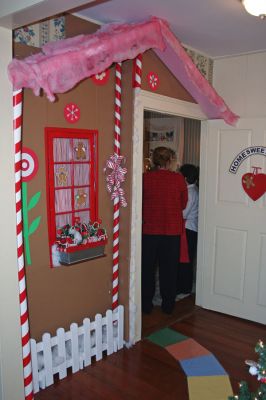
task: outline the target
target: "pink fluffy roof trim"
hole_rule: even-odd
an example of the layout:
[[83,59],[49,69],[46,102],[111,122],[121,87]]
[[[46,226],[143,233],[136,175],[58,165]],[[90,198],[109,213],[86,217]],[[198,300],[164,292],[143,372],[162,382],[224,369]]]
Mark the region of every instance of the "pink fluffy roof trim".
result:
[[82,80],[103,71],[113,63],[135,58],[139,54],[149,49],[154,49],[156,53],[164,63],[198,103],[208,118],[221,118],[231,125],[236,124],[238,117],[228,107],[223,100],[209,83],[201,74],[180,43],[170,30],[166,22],[153,16],[149,21],[133,24],[112,24],[104,26],[94,34],[88,35],[82,35],[56,42],[51,42],[42,47],[42,52],[21,60],[13,59],[8,68],[9,77],[15,90],[23,88],[31,88],[35,95],[39,95],[42,88],[50,101],[55,101],[55,93],[63,93],[69,90]]

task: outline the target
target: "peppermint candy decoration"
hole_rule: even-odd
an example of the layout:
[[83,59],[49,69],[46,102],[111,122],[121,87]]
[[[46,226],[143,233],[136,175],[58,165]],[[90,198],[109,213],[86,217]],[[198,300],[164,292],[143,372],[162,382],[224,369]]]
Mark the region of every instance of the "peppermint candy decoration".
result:
[[21,166],[22,176],[22,181],[26,182],[32,179],[36,174],[38,170],[38,159],[36,153],[32,150],[26,147],[23,147],[22,152]]
[[66,105],[64,109],[64,116],[68,123],[73,123],[77,122],[80,118],[80,108],[74,103],[70,103]]
[[108,81],[110,73],[110,70],[108,69],[100,73],[93,76],[92,77],[93,82],[97,85],[105,85]]
[[159,85],[159,78],[157,74],[153,72],[149,72],[148,76],[147,74],[148,83],[152,91],[153,89],[153,91],[157,90],[157,89]]

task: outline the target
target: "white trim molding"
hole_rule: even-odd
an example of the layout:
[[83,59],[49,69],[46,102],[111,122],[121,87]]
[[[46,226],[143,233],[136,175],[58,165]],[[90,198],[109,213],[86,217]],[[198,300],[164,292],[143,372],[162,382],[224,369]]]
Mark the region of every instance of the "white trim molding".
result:
[[130,271],[129,300],[129,322],[130,320],[129,344],[133,344],[141,339],[141,322],[142,318],[141,313],[141,242],[142,220],[142,181],[143,159],[143,128],[144,110],[151,110],[157,112],[189,118],[201,120],[205,120],[206,116],[202,112],[198,104],[183,101],[146,91],[142,90],[135,91],[134,101],[133,124],[133,149],[132,172],[132,212],[131,216]]

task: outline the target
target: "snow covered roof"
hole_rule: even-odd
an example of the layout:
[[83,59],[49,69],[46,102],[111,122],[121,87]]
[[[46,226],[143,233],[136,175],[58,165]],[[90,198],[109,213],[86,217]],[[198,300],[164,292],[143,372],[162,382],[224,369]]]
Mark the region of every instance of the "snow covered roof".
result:
[[237,122],[238,118],[229,108],[215,90],[199,71],[178,40],[170,30],[166,21],[153,17],[146,21],[132,24],[111,24],[103,26],[96,33],[88,35],[81,35],[60,41],[48,43],[42,47],[42,52],[21,60],[13,59],[8,68],[9,77],[15,90],[23,88],[31,88],[35,95],[39,95],[42,88],[50,101],[55,101],[55,93],[63,93],[69,90],[82,80],[96,74],[100,73],[109,67],[115,62],[122,62],[129,59],[133,59],[139,54],[149,49],[153,49],[158,56],[197,102],[208,118],[213,119],[222,119],[229,124],[233,125]]

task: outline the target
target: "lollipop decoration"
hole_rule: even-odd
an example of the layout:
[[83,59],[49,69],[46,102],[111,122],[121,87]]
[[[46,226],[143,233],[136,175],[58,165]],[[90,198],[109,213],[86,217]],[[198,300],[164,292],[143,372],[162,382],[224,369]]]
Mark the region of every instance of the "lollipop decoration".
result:
[[41,192],[39,191],[34,194],[28,202],[28,183],[36,174],[38,170],[38,159],[35,153],[29,148],[23,147],[22,152],[22,204],[23,226],[23,230],[24,246],[27,265],[31,265],[31,260],[30,243],[29,238],[37,229],[40,223],[41,217],[40,215],[32,221],[29,226],[29,211],[35,207],[40,200]]

